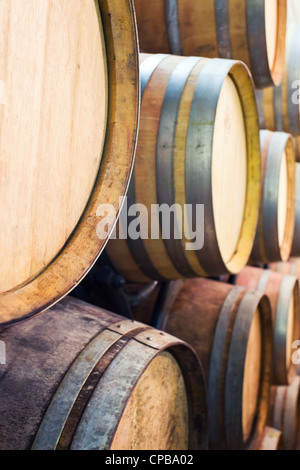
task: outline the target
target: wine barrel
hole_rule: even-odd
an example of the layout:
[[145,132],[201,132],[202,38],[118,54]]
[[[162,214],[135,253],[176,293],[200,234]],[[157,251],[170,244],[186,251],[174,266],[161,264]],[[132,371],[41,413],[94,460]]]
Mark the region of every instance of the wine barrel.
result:
[[[1,122],[0,181],[0,207],[1,221],[0,250],[1,275],[0,288],[0,324],[4,325],[40,313],[57,302],[75,287],[91,267],[105,246],[106,240],[98,238],[96,228],[101,219],[97,214],[100,204],[111,204],[119,215],[120,197],[126,193],[133,164],[139,113],[139,78],[137,37],[132,0],[104,0],[92,2],[77,0],[58,2],[47,0],[40,2],[29,0],[21,4],[17,0],[1,2],[0,9],[1,32],[0,43],[1,54],[0,111]],[[109,220],[108,233],[112,232],[116,220]]]
[[[142,103],[140,125],[134,173],[130,184],[127,205],[120,218],[121,231],[108,242],[107,252],[115,268],[127,279],[134,282],[162,281],[239,272],[248,261],[253,245],[259,210],[260,176],[260,152],[257,114],[252,83],[247,70],[242,63],[218,59],[141,54]],[[140,215],[135,221],[133,214]],[[205,213],[202,219],[201,207]],[[140,230],[131,230],[138,226]]]
[[300,65],[300,46],[299,42],[300,24],[288,27],[286,44],[285,63],[282,83],[274,87],[269,87],[263,90],[258,90],[256,94],[260,120],[260,128],[267,129],[274,131],[283,131],[291,134],[294,136],[300,136],[300,118],[299,95]]
[[295,259],[291,258],[288,262],[276,263],[272,263],[268,265],[269,269],[279,273],[284,274],[295,276],[298,279],[300,279],[300,259]]
[[[291,253],[291,257],[295,258],[300,257],[300,163],[297,163],[296,165],[295,192],[295,227],[294,232],[293,243]],[[300,278],[300,273],[299,276]]]
[[251,70],[257,87],[261,88],[280,83],[283,69],[286,27],[286,0],[259,0],[255,2],[248,2],[244,0],[238,0],[227,2],[220,0],[210,0],[194,2],[187,0],[158,0],[148,3],[143,0],[135,0],[135,4],[140,41],[140,47],[143,52],[158,53],[169,53],[187,56],[203,56],[213,58],[217,57],[240,60],[247,64]]
[[249,289],[256,289],[269,297],[272,307],[274,344],[273,365],[273,385],[290,385],[294,379],[296,374],[295,365],[292,360],[294,351],[292,346],[295,341],[299,340],[300,336],[300,315],[299,292],[299,281],[295,276],[283,275],[269,270],[265,270],[252,267],[246,267],[236,278],[236,285],[245,287]]
[[300,162],[300,137],[296,137],[292,138],[294,139],[295,150],[296,156],[296,160],[299,164]]
[[263,438],[261,442],[259,450],[264,451],[280,451],[284,450],[283,439],[282,432],[276,429],[266,426],[264,433]]
[[296,156],[297,162],[300,162],[300,137],[296,137]]
[[179,450],[207,448],[207,412],[205,386],[201,366],[195,353],[190,346],[175,338],[144,325],[102,310],[71,297],[67,297],[42,315],[4,330],[0,333],[0,339],[6,344],[7,361],[0,371],[0,403],[1,417],[0,450],[97,450],[101,449],[122,450]]
[[300,427],[300,377],[296,377],[293,383],[288,387],[272,387],[270,405],[269,424],[283,432],[283,441],[285,450],[295,450],[297,443],[298,434]]
[[188,342],[196,351],[201,361],[208,386],[208,408],[210,445],[212,449],[224,450],[257,449],[262,437],[267,417],[270,383],[272,351],[272,324],[270,303],[266,297],[260,293],[205,279],[198,279],[182,282],[178,293],[171,302],[167,299],[156,312],[157,323],[160,329],[175,335]]
[[251,262],[255,264],[266,264],[271,262],[286,261],[290,258],[293,241],[295,222],[295,157],[294,148],[291,136],[285,133],[265,131],[260,132],[262,159],[262,172],[263,176],[262,181],[260,215],[254,244],[251,256]]

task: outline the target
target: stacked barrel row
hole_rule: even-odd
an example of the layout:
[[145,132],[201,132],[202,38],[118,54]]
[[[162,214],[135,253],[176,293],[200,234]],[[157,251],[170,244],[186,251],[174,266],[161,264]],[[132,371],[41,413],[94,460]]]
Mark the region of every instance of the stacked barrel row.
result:
[[[294,432],[290,438],[288,450],[296,445],[296,433],[299,428],[298,416],[299,410],[299,387],[294,360],[297,354],[297,347],[293,343],[299,335],[299,282],[294,276],[283,276],[277,273],[250,267],[242,271],[234,283],[199,279],[173,282],[167,287],[163,287],[147,301],[134,308],[134,315],[137,319],[151,324],[165,331],[180,337],[193,346],[199,355],[202,364],[207,385],[210,448],[215,449],[259,449],[266,424],[281,431],[284,440],[286,433]],[[286,405],[289,415],[285,423],[285,431],[273,418],[270,384],[273,390],[292,390],[292,402]],[[269,278],[265,286],[265,277]],[[283,403],[282,415],[285,408]]]
[[[208,449],[206,387],[202,367],[195,351],[185,342],[148,326],[89,305],[68,296],[92,268],[112,232],[126,193],[133,168],[140,112],[140,84],[138,40],[133,2],[129,0],[69,1],[26,1],[21,9],[18,0],[0,1],[1,51],[0,113],[1,117],[0,200],[2,223],[0,246],[1,271],[0,292],[0,449],[4,450],[195,449]],[[115,213],[106,223],[106,237],[99,237],[98,225],[101,221],[101,209],[110,206]]]
[[[286,263],[291,256],[298,256],[298,217],[299,185],[297,175],[295,136],[291,128],[262,125],[259,96],[283,86],[290,90],[291,85],[287,81],[287,64],[299,76],[296,51],[288,53],[290,47],[297,48],[297,36],[286,30],[286,2],[219,2],[155,1],[149,7],[146,2],[135,0],[140,43],[140,69],[142,85],[141,118],[134,171],[128,194],[128,208],[137,203],[139,217],[135,221],[133,212],[120,218],[116,239],[110,240],[107,247],[108,256],[116,270],[127,280],[127,289],[143,289],[141,283],[160,282],[157,292],[134,308],[134,318],[182,339],[195,349],[202,365],[207,387],[209,445],[211,449],[295,449],[299,438],[299,380],[296,376],[300,333],[299,275],[274,272],[271,263]],[[205,216],[197,221],[188,219],[188,229],[184,231],[183,215],[187,204],[194,206],[204,204]],[[165,232],[165,213],[154,213],[165,204],[174,211],[169,237]],[[135,225],[141,232],[134,239],[124,236]],[[199,248],[195,242],[200,241],[202,229],[204,243]],[[294,115],[299,121],[299,103]],[[281,95],[288,100],[286,90]]]
[[299,74],[300,66],[300,51],[298,38],[300,33],[300,24],[296,24],[289,26],[287,35],[284,74],[282,82],[280,85],[257,91],[257,100],[259,112],[260,126],[275,131],[281,131],[289,133],[293,136],[297,155],[298,162],[300,158],[299,150],[300,142],[299,96],[299,88],[300,78]]
[[[26,2],[21,12],[17,0],[0,3],[2,65],[1,100],[0,206],[3,219],[1,234],[0,352],[0,449],[73,450],[172,450],[293,448],[298,445],[299,381],[296,377],[297,342],[300,338],[299,276],[295,273],[277,272],[271,263],[286,263],[298,242],[295,202],[295,148],[289,129],[260,130],[255,88],[281,87],[284,74],[286,23],[286,0],[263,1],[177,0],[100,0],[96,2]],[[149,289],[150,296],[134,308],[132,319],[68,296],[102,261],[104,247],[117,275],[124,277],[128,289],[155,281],[156,290]],[[174,214],[168,227],[162,207]]]

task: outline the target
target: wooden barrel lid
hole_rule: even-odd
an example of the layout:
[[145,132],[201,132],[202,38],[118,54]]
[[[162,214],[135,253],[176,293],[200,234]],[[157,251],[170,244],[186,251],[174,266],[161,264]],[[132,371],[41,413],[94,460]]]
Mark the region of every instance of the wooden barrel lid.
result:
[[268,270],[247,266],[237,277],[236,284],[244,287],[248,289],[256,289],[268,296],[271,303],[273,320],[273,340],[274,344],[273,351],[273,385],[286,385],[291,384],[295,376],[295,366],[292,361],[293,350],[292,345],[299,337],[299,322],[300,318],[299,311],[299,280],[294,276]]
[[278,0],[265,0],[265,10],[266,44],[269,64],[270,70],[273,70],[274,65],[276,57],[276,54],[278,46]]
[[[288,377],[287,385],[293,383],[296,373],[296,366],[293,360],[294,351],[293,346],[294,342],[299,340],[300,330],[300,318],[299,311],[300,313],[299,298],[299,280],[297,279],[292,290],[290,294],[290,300],[288,306],[288,310],[286,314],[285,325],[286,323],[286,338],[285,342],[286,352],[285,351],[286,359],[286,369]],[[282,295],[287,291],[287,286]],[[289,277],[294,278],[290,276],[286,276],[288,280]]]
[[[168,332],[183,339],[195,349],[202,363],[207,385],[207,398],[209,414],[209,428],[210,446],[211,450],[246,449],[251,445],[256,446],[260,441],[266,422],[270,384],[270,377],[272,353],[272,330],[271,307],[268,298],[257,291],[236,287],[202,278],[181,282],[171,283],[168,289],[160,293],[153,309],[158,326]],[[145,307],[139,313],[141,319],[145,318]]]
[[285,261],[289,258],[291,252],[295,223],[295,213],[296,209],[295,196],[296,186],[295,175],[296,169],[295,156],[295,152],[291,135],[282,133],[278,133],[278,137],[286,140],[280,167],[278,195],[278,238],[280,251],[282,260]]
[[[84,2],[77,0],[58,2],[47,0],[40,2],[29,0],[20,6],[15,0],[11,0],[0,4],[1,95],[0,116],[1,122],[0,155],[0,211],[1,215],[0,260],[2,268],[0,286],[0,325],[38,313],[59,300],[79,282],[103,249],[106,241],[97,237],[96,228],[102,218],[96,216],[98,205],[110,203],[119,211],[119,199],[126,191],[133,158],[138,112],[138,81],[135,25],[131,1]],[[113,125],[119,136],[118,142],[112,144]],[[114,226],[111,219],[107,225],[110,232]],[[127,58],[130,53],[132,58],[129,66]],[[126,105],[124,100],[126,86]]]
[[[296,335],[297,337],[297,332],[295,322],[295,305],[297,305],[295,297],[295,290],[290,301],[288,313],[287,324],[286,350],[286,362],[287,370],[290,366],[291,362],[291,355],[293,351],[292,347],[295,340]],[[299,327],[298,330],[299,332]]]
[[279,179],[278,202],[278,236],[280,249],[284,242],[285,233],[286,229],[287,218],[288,200],[288,170],[287,166],[288,162],[287,157],[288,159],[286,152],[284,152],[284,155],[281,161],[280,174]]
[[[296,163],[295,182],[295,226],[294,231],[293,244],[292,248],[291,255],[292,258],[296,258],[300,256],[300,239],[299,235],[300,231],[300,163]],[[299,264],[298,263],[297,260],[295,263]]]
[[95,2],[76,1],[61,2],[59,8],[54,1],[37,2],[33,1],[25,2],[22,8],[17,8],[14,1],[2,2],[0,6],[1,30],[1,59],[2,79],[5,86],[5,103],[0,108],[1,130],[0,155],[0,213],[2,230],[0,236],[0,261],[2,268],[0,292],[5,292],[39,274],[55,257],[63,247],[77,225],[90,196],[100,165],[106,128],[106,119],[108,99],[107,90],[106,57],[100,13]]
[[125,409],[111,446],[111,450],[163,450],[167,449],[178,450],[188,450],[189,431],[188,418],[188,401],[186,388],[180,367],[174,357],[170,353],[166,352],[158,356],[150,365],[142,376],[133,392]]
[[243,411],[242,415],[244,440],[247,442],[253,429],[253,425],[257,415],[258,400],[260,393],[262,354],[263,349],[262,344],[262,333],[260,317],[260,313],[258,309],[253,318],[249,336],[245,362],[243,392]]
[[212,171],[212,191],[216,232],[221,254],[226,264],[230,261],[236,250],[239,239],[244,218],[246,199],[247,173],[247,137],[245,127],[244,112],[237,88],[230,76],[226,76],[220,95],[216,116],[213,148]]
[[264,433],[260,446],[259,450],[262,451],[275,451],[284,450],[283,441],[282,431],[269,427],[266,427]]

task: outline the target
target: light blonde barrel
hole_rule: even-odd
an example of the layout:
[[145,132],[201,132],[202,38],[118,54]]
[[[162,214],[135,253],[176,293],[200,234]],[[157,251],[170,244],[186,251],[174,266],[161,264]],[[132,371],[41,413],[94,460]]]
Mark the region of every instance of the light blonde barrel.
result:
[[264,264],[272,262],[287,261],[291,253],[294,233],[295,221],[295,156],[293,144],[291,136],[285,133],[266,131],[260,131],[262,159],[262,180],[260,213],[255,240],[251,256],[251,261],[256,264]]
[[[242,63],[219,59],[141,54],[142,103],[141,116],[134,173],[129,189],[127,204],[119,223],[124,233],[108,243],[107,250],[110,258],[117,270],[128,280],[136,282],[147,282],[151,279],[160,281],[239,272],[249,259],[253,243],[259,210],[260,176],[260,153],[257,114],[252,83],[247,70]],[[139,224],[145,228],[133,238],[131,229]],[[164,217],[158,212],[164,208],[174,213],[174,221],[168,213]],[[127,217],[127,213],[132,209],[139,212],[139,218]],[[205,216],[203,221],[200,211],[204,206]],[[169,231],[165,227],[169,220],[170,224]]]
[[263,437],[258,450],[263,451],[280,451],[284,450],[283,439],[282,432],[277,429],[270,427],[266,426]]
[[[48,0],[38,2],[31,0],[22,3],[22,9],[18,0],[1,1],[0,10],[1,35],[0,40],[1,57],[0,108],[1,127],[0,152],[0,212],[1,216],[0,253],[1,272],[0,289],[0,324],[6,324],[40,313],[61,299],[79,283],[103,250],[106,240],[98,238],[96,230],[102,216],[97,216],[99,205],[107,203],[113,205],[119,215],[121,197],[126,193],[133,162],[139,114],[139,81],[137,35],[132,0],[108,0],[83,2],[79,0],[59,2]],[[108,233],[112,232],[115,220],[109,220]]]

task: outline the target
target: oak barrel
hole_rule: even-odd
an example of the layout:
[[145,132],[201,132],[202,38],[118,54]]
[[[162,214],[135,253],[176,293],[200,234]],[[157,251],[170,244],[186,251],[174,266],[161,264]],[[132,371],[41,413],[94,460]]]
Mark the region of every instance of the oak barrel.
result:
[[268,265],[269,269],[279,273],[284,274],[295,276],[298,279],[300,279],[300,259],[298,258],[291,258],[288,262],[272,263]]
[[266,426],[260,446],[261,447],[257,450],[264,451],[280,451],[284,450],[283,439],[282,432],[277,429],[270,427]]
[[140,47],[143,52],[158,53],[169,53],[187,56],[201,56],[213,58],[217,57],[240,60],[247,64],[251,70],[257,87],[261,88],[280,83],[283,69],[285,44],[287,0],[259,0],[254,2],[245,0],[236,0],[228,2],[221,0],[203,0],[199,1],[181,0],[155,0],[149,3],[142,0],[135,0],[135,4],[140,41]]
[[[139,78],[137,36],[132,0],[101,0],[97,1],[65,0],[61,2],[51,0],[22,2],[10,0],[0,3],[0,67],[2,72],[0,86],[1,149],[0,154],[0,212],[1,216],[0,255],[1,272],[0,289],[0,324],[4,325],[39,313],[54,304],[74,288],[88,271],[104,248],[106,240],[98,237],[96,229],[101,217],[96,216],[100,204],[112,204],[117,216],[120,208],[120,197],[126,193],[133,164],[139,113]],[[112,231],[115,221],[108,221],[108,234]]]
[[201,361],[208,386],[208,407],[210,448],[215,449],[231,449],[235,450],[257,448],[261,440],[267,417],[271,372],[272,346],[272,324],[270,303],[267,298],[258,292],[201,278],[182,282],[172,302],[168,300],[156,314],[159,328],[188,342],[196,351]]
[[295,147],[296,155],[296,161],[299,162],[300,162],[300,136],[298,136],[294,138]]
[[266,130],[260,132],[262,159],[262,180],[260,214],[255,240],[251,256],[252,263],[259,264],[263,264],[280,261],[287,261],[290,256],[292,247],[294,233],[295,221],[295,154],[292,139],[289,134],[278,132],[274,133]]
[[260,119],[260,125],[262,129],[269,129],[273,131],[281,131],[289,133],[295,136],[300,136],[300,111],[299,102],[300,58],[300,45],[299,41],[300,29],[300,24],[289,26],[287,33],[286,45],[285,62],[283,77],[281,84],[274,87],[269,87],[263,90],[258,90],[256,93]]
[[295,258],[300,257],[300,163],[296,163],[295,192],[295,226],[294,230],[293,243],[291,253],[291,257]]
[[[260,151],[258,122],[252,82],[246,67],[240,62],[218,59],[141,54],[142,103],[140,124],[134,173],[130,184],[126,209],[122,212],[119,228],[123,228],[108,243],[107,252],[116,269],[127,279],[134,282],[162,281],[239,272],[248,261],[252,247],[258,218],[260,189]],[[142,227],[131,235],[131,229],[138,226]],[[200,216],[201,205],[204,209],[204,217]],[[135,213],[140,215],[137,219],[133,219]]]
[[287,387],[272,387],[270,403],[269,424],[282,431],[285,450],[295,450],[300,429],[300,377],[296,377],[291,385]]
[[256,289],[268,296],[272,307],[274,344],[273,365],[273,377],[272,381],[273,385],[287,385],[291,384],[295,377],[296,373],[295,365],[292,360],[294,352],[293,346],[294,342],[300,339],[300,314],[299,291],[299,280],[294,276],[280,274],[270,270],[265,270],[253,267],[246,267],[236,278],[236,285],[243,286],[249,289]]
[[176,338],[140,323],[128,320],[75,299],[68,297],[42,315],[3,330],[0,334],[0,340],[6,343],[7,357],[6,364],[0,367],[0,449],[7,450],[98,450],[102,449],[121,450],[179,450],[207,448],[207,411],[204,378],[199,360],[191,347]]

